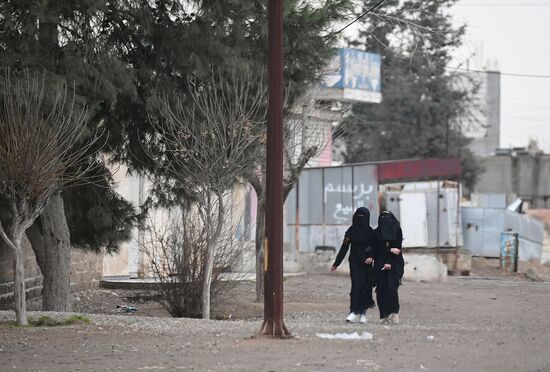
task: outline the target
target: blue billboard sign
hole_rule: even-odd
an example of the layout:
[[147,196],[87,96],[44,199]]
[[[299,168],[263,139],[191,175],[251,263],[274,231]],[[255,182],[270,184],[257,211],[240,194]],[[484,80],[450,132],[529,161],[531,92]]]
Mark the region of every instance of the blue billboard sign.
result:
[[381,91],[381,56],[375,53],[371,53],[349,48],[340,48],[323,75],[321,86],[324,91],[322,95],[329,99],[336,99],[346,101],[373,102],[380,102],[382,98]]

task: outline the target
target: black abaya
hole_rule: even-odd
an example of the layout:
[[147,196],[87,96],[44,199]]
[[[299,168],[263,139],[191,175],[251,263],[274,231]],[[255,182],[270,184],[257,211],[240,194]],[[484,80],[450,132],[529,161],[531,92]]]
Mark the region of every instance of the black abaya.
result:
[[[385,211],[380,214],[377,230],[376,228],[375,232],[377,239],[374,268],[376,275],[376,287],[377,301],[380,313],[380,318],[386,318],[392,313],[399,313],[400,306],[399,305],[398,290],[404,271],[404,261],[402,253],[396,255],[390,252],[390,248],[402,248],[402,231],[398,222],[394,215],[389,212]],[[391,264],[391,270],[382,270],[385,264]]]
[[357,209],[353,217],[353,225],[346,231],[344,240],[334,263],[333,266],[338,267],[345,257],[350,246],[351,248],[349,256],[350,274],[352,284],[350,295],[350,311],[356,314],[364,314],[368,308],[374,306],[374,301],[372,295],[373,278],[372,265],[367,265],[365,262],[367,258],[374,258],[375,235],[373,230],[370,226],[370,213],[367,208],[362,207]]

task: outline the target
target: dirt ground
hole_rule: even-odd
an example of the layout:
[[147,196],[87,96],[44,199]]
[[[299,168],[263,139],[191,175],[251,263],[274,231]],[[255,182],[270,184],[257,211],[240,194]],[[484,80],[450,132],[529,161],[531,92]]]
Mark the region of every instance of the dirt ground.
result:
[[[405,282],[400,290],[401,304],[401,325],[380,325],[376,309],[369,312],[367,325],[348,324],[344,321],[348,308],[349,276],[337,273],[295,276],[285,279],[285,322],[294,337],[288,340],[276,340],[254,337],[261,325],[263,306],[254,302],[254,283],[244,281],[228,293],[224,302],[215,308],[215,316],[229,320],[172,319],[152,299],[152,294],[147,292],[99,290],[75,293],[74,306],[76,311],[88,313],[93,324],[56,327],[19,328],[7,324],[15,318],[12,312],[0,312],[0,370],[51,371],[160,370],[233,371],[327,371],[344,370],[437,371],[550,371],[550,282],[534,281],[523,275],[502,275],[493,261],[475,260],[472,277],[450,277],[446,283]],[[329,340],[318,338],[317,333],[351,333],[371,332],[372,340]],[[121,313],[117,305],[132,305],[139,310],[133,314]],[[61,318],[67,314],[52,314]]]

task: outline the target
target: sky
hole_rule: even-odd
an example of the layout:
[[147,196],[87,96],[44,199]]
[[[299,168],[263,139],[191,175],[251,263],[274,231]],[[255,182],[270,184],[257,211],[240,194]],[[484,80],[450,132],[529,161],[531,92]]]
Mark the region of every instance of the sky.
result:
[[450,10],[457,25],[464,23],[468,26],[464,46],[456,52],[455,63],[459,64],[470,58],[469,68],[482,69],[486,66],[494,67],[494,61],[498,62],[498,69],[503,73],[538,75],[547,75],[549,78],[511,76],[501,75],[501,124],[500,147],[527,146],[529,139],[537,140],[539,145],[544,151],[550,154],[550,0],[461,0]]

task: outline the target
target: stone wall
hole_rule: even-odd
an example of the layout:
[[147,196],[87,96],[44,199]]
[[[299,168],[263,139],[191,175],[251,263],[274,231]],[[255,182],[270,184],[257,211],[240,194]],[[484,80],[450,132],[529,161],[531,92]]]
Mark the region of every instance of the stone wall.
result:
[[[27,239],[24,239],[24,248],[26,288],[27,297],[30,298],[40,296],[42,287],[42,276],[35,259],[34,253]],[[6,302],[11,300],[13,288],[13,260],[11,250],[2,242],[0,242],[0,302]]]
[[[71,256],[71,287],[72,291],[97,288],[102,277],[102,273],[103,255],[83,251],[79,249],[73,249]],[[42,287],[42,276],[29,242],[25,238],[24,243],[26,290],[27,299],[38,297],[41,295]],[[8,303],[12,301],[13,281],[13,264],[11,251],[2,243],[0,243],[0,303]]]
[[98,254],[91,252],[87,252],[80,249],[73,249],[71,256],[71,289],[74,291],[98,288],[102,278],[103,260],[103,254]]

